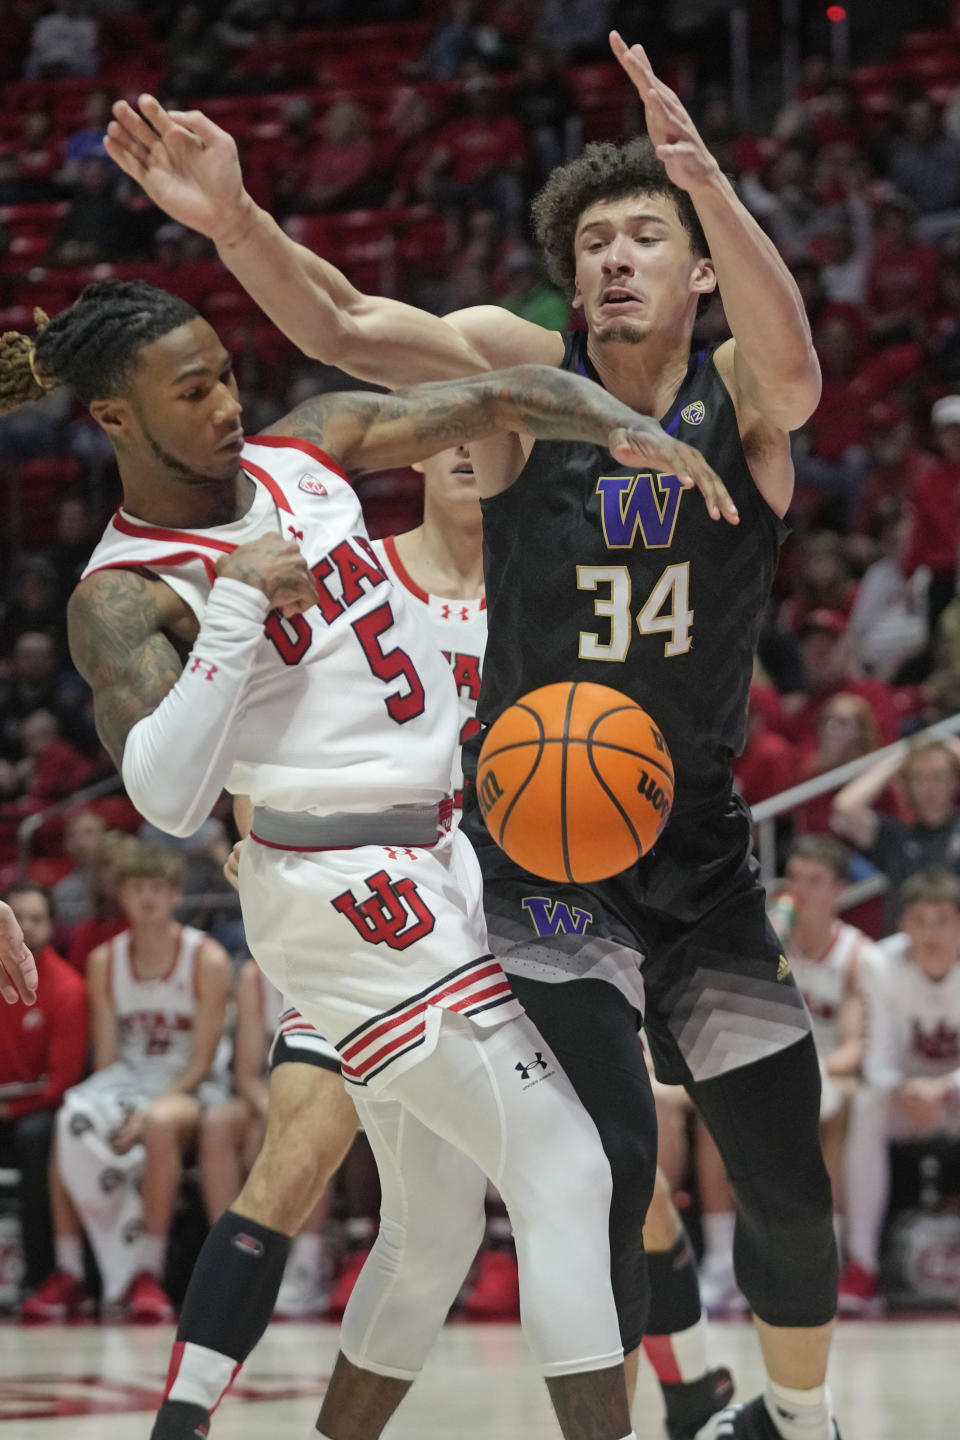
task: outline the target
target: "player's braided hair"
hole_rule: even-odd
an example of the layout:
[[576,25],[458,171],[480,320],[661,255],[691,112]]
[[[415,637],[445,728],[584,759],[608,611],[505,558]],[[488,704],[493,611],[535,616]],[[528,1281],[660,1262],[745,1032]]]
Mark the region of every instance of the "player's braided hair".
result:
[[180,298],[142,281],[105,280],[88,285],[71,307],[50,319],[41,309],[34,310],[35,338],[13,331],[0,335],[0,415],[37,400],[60,384],[66,384],[83,404],[122,392],[141,348],[196,317],[196,310]]
[[596,203],[638,194],[670,197],[690,238],[691,250],[699,256],[709,256],[709,247],[689,193],[672,183],[650,140],[644,137],[619,146],[611,142],[591,142],[578,158],[553,171],[533,201],[532,212],[535,233],[550,278],[568,294],[573,294],[575,275],[574,243],[577,225],[584,210]]

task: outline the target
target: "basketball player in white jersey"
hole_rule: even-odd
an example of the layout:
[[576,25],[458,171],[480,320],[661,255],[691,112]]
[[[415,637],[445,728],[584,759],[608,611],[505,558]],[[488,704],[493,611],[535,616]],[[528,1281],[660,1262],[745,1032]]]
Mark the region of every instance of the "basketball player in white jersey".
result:
[[[787,959],[811,1016],[821,1072],[821,1139],[832,1186],[836,1229],[840,1230],[843,1213],[844,1154],[849,1110],[861,1068],[863,1043],[863,1006],[859,982],[864,971],[880,962],[878,947],[861,930],[838,919],[838,908],[849,878],[850,853],[846,846],[829,835],[807,835],[795,843],[786,866],[787,893],[777,911],[787,902],[790,920],[784,926],[773,916]],[[734,1201],[720,1156],[703,1126],[697,1132],[697,1163],[704,1207],[705,1248],[700,1282],[708,1310],[720,1312],[742,1309],[746,1306],[733,1278]]]
[[[515,427],[603,444],[625,463],[664,466],[701,488],[711,509],[725,503],[723,484],[700,456],[598,389],[549,368],[524,367],[389,395],[355,393],[310,400],[266,435],[245,443],[229,358],[212,328],[184,303],[141,282],[98,282],[31,340],[6,334],[0,354],[0,393],[10,409],[66,381],[115,443],[125,497],[69,604],[71,655],[93,687],[98,730],[139,810],[160,827],[184,835],[202,823],[223,787],[252,797],[255,822],[239,870],[248,940],[265,972],[334,1043],[380,1169],[383,1199],[380,1235],[344,1315],[340,1353],[318,1423],[327,1440],[375,1440],[419,1371],[476,1248],[488,1175],[504,1196],[516,1234],[527,1333],[567,1440],[617,1440],[632,1435],[609,1271],[610,1169],[595,1128],[486,947],[479,868],[469,843],[450,827],[449,775],[458,722],[449,669],[375,559],[348,474],[421,460],[440,445]],[[264,1239],[245,1232],[234,1247],[257,1261],[266,1255]],[[238,1309],[254,1280],[244,1269],[217,1282],[237,1286]],[[206,1425],[206,1410],[194,1405],[194,1429]]]
[[106,1305],[122,1305],[129,1318],[141,1322],[173,1320],[173,1309],[161,1286],[167,1236],[181,1178],[183,1157],[195,1140],[202,1108],[222,1101],[229,1092],[228,1051],[221,1047],[229,982],[229,957],[212,937],[172,919],[180,898],[181,860],[174,854],[130,840],[122,844],[117,864],[118,901],[131,927],[90,953],[87,980],[95,1073],[66,1092],[58,1117],[50,1186],[58,1268],[23,1305],[22,1318],[31,1323],[71,1318],[92,1308],[83,1280],[82,1237],[85,1231],[99,1263]]
[[863,1081],[853,1102],[846,1153],[846,1184],[849,1261],[839,1284],[840,1313],[865,1315],[875,1312],[881,1304],[877,1278],[879,1243],[890,1190],[889,1141],[916,1140],[940,1136],[960,1141],[960,879],[950,870],[933,868],[916,872],[903,885],[900,896],[901,932],[878,943],[883,962],[865,972],[863,985],[867,1016]]
[[[269,1291],[262,1294],[262,1321],[253,1325],[249,1309],[242,1324],[211,1288],[209,1277],[226,1253],[238,1218],[253,1219],[279,1236],[294,1235],[308,1211],[313,1219],[327,1185],[353,1144],[357,1115],[341,1082],[338,1053],[292,1005],[281,1014],[272,1046],[267,1138],[244,1187],[222,1221],[207,1237],[177,1323],[177,1344],[194,1346],[194,1392],[205,1386],[208,1410],[221,1400],[225,1364],[232,1384],[272,1311],[277,1314],[293,1268],[317,1255],[313,1236],[296,1235],[288,1258],[276,1311]],[[451,786],[458,823],[462,777],[460,747],[473,732],[487,630],[482,568],[482,518],[469,445],[447,449],[413,467],[424,474],[424,514],[421,526],[371,543],[386,572],[412,596],[413,608],[451,666],[459,698],[459,743],[454,754]],[[728,1371],[709,1369],[693,1258],[667,1184],[659,1177],[643,1234],[654,1288],[653,1328],[643,1342],[674,1414],[686,1402],[703,1411],[703,1393],[712,1386],[718,1409],[733,1393]],[[167,1397],[160,1411],[153,1436],[162,1440],[177,1421],[176,1403]],[[248,799],[237,797],[234,816],[243,835],[249,832],[252,814]],[[241,841],[225,868],[228,878],[237,885]]]

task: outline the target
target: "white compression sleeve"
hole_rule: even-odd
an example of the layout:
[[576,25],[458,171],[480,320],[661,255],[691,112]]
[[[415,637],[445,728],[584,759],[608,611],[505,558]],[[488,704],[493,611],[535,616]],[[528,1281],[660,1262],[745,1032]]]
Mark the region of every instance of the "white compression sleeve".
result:
[[270,605],[266,596],[256,588],[225,576],[215,580],[197,638],[180,678],[158,707],[129,731],[122,760],[122,778],[132,802],[147,819],[171,835],[191,835],[207,817],[221,791],[232,766],[236,736],[234,721]]

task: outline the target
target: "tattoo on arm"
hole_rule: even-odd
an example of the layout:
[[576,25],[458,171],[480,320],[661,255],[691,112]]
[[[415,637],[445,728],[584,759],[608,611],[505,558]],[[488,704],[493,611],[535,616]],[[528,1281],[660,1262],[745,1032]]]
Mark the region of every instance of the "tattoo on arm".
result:
[[134,724],[154,710],[178,680],[182,667],[176,651],[161,629],[162,621],[157,601],[156,584],[133,571],[115,570],[89,577],[72,595],[67,611],[69,644],[73,661],[93,690],[96,725],[101,741],[120,770],[126,738]]
[[483,438],[499,431],[525,431],[540,439],[570,439],[605,445],[611,430],[624,425],[634,432],[662,433],[656,421],[637,414],[594,383],[549,365],[525,365],[454,380],[425,384],[389,395],[361,391],[319,396],[304,403],[267,432],[305,438],[341,460],[347,468],[368,469],[415,461],[458,443]]

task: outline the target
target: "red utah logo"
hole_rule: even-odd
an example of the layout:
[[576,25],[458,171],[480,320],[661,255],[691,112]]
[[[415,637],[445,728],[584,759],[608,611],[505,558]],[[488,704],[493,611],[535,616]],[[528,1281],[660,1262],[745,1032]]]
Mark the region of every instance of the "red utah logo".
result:
[[299,481],[298,488],[310,494],[319,495],[324,497],[328,495],[328,491],[323,481],[317,476],[307,471]]

